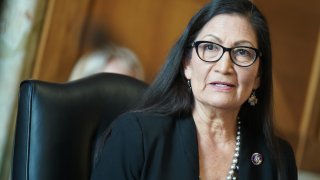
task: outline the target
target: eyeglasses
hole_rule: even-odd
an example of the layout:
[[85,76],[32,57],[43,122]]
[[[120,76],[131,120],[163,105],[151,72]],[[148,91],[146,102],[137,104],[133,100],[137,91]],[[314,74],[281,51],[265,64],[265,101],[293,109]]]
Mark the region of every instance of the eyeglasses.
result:
[[215,62],[219,61],[225,52],[228,51],[230,55],[230,57],[233,63],[237,65],[242,67],[246,67],[250,66],[255,62],[257,58],[262,56],[262,54],[258,49],[250,47],[245,46],[241,46],[230,48],[223,47],[222,45],[208,41],[196,41],[192,43],[192,47],[195,47],[198,57],[202,60],[206,62]]

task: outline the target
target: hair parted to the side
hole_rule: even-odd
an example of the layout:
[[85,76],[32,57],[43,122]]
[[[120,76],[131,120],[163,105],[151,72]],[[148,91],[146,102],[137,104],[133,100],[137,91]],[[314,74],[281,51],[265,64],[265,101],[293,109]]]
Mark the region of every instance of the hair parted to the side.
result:
[[[274,160],[279,164],[277,155],[277,144],[275,138],[273,127],[273,108],[272,75],[272,56],[269,30],[266,19],[256,6],[251,1],[245,0],[215,0],[204,6],[198,13],[193,16],[188,25],[178,40],[172,48],[165,64],[153,83],[148,89],[145,94],[142,103],[138,106],[137,111],[150,112],[174,116],[184,116],[191,115],[194,100],[192,93],[189,89],[184,73],[184,65],[185,61],[189,61],[192,52],[191,43],[194,41],[204,25],[214,17],[220,14],[234,14],[245,17],[251,24],[256,34],[258,42],[258,48],[262,53],[262,57],[260,57],[260,68],[259,73],[261,82],[260,87],[256,90],[256,94],[259,99],[259,103],[253,108],[246,101],[242,106],[239,115],[248,132],[253,135],[263,134],[273,155]],[[278,172],[281,172],[281,165],[279,165]],[[284,176],[279,174],[280,177]]]

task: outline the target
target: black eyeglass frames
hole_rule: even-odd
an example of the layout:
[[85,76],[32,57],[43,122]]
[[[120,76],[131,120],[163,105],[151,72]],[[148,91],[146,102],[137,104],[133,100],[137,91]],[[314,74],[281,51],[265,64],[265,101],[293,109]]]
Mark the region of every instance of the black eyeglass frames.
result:
[[242,67],[246,67],[250,66],[255,62],[257,58],[262,56],[262,53],[257,49],[252,47],[242,46],[235,47],[231,48],[227,48],[219,44],[208,41],[196,41],[192,43],[192,47],[194,47],[199,58],[204,61],[207,62],[215,62],[219,61],[225,52],[228,51],[231,59],[233,63],[237,65]]

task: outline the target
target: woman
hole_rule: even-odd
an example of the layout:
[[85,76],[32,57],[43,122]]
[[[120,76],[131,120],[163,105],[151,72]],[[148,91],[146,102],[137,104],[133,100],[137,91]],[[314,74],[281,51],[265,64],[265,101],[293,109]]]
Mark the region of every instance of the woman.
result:
[[257,179],[261,180],[280,179],[297,179],[297,171],[293,152],[289,144],[274,136],[272,121],[272,93],[271,48],[268,27],[265,19],[258,9],[250,1],[242,0],[216,0],[202,8],[192,19],[184,32],[173,48],[163,69],[146,93],[142,104],[136,111],[127,113],[118,118],[112,125],[98,161],[92,175],[92,179],[157,179],[161,180],[194,179],[208,180],[217,179]]

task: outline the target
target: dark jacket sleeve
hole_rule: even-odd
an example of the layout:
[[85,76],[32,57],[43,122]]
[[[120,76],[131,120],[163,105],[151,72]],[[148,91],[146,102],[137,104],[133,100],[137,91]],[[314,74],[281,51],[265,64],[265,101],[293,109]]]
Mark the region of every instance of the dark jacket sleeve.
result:
[[138,122],[133,115],[125,114],[116,119],[112,125],[111,129],[110,134],[104,145],[100,158],[94,169],[93,168],[91,179],[94,180],[120,180],[118,179],[136,180],[140,179],[141,170],[143,165],[143,141],[142,134],[140,126]]

